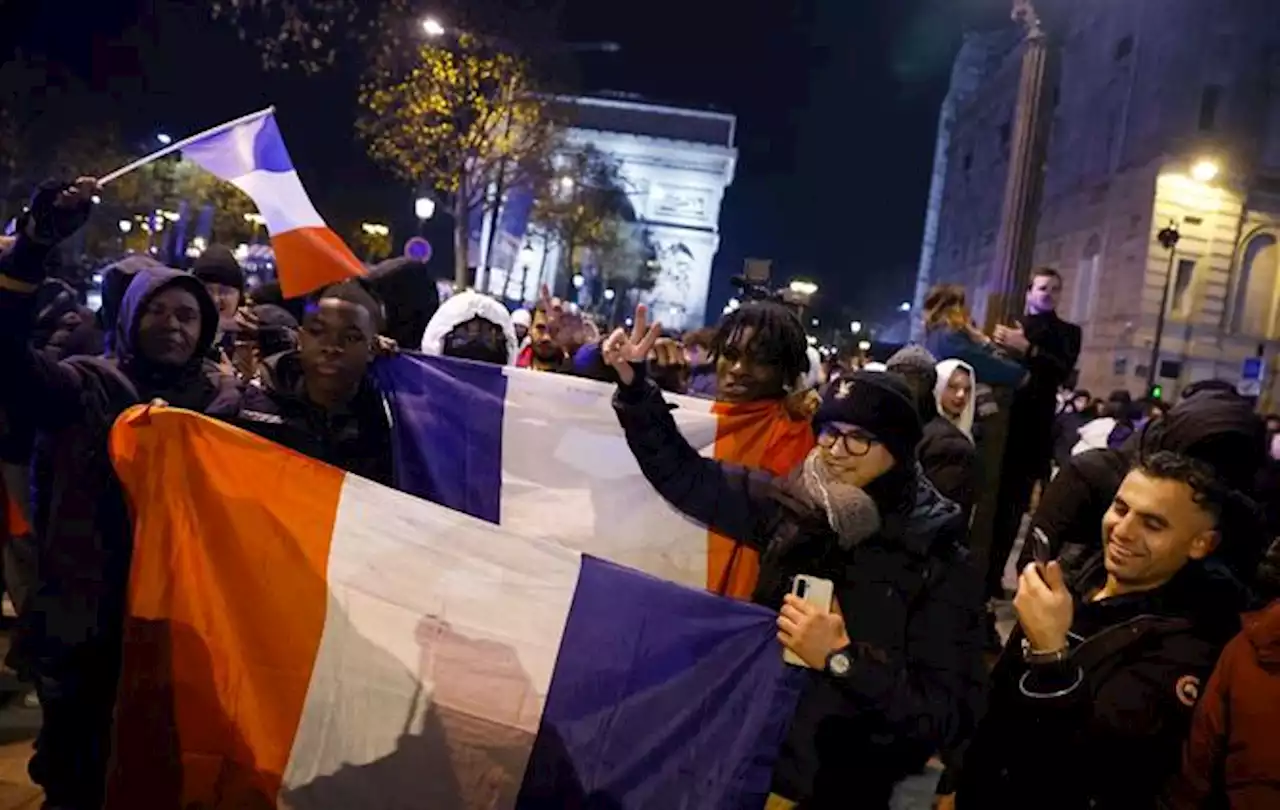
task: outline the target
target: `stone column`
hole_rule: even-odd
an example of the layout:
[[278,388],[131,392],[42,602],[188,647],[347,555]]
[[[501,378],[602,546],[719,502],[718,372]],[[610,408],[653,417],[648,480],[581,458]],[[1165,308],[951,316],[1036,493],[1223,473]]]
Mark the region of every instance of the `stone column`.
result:
[[1022,316],[1032,257],[1044,179],[1047,147],[1052,111],[1046,88],[1048,72],[1049,42],[1030,0],[1014,0],[1013,18],[1026,27],[1018,94],[1011,136],[1009,167],[995,256],[982,295],[976,303],[986,302],[984,322],[988,328],[997,323],[1007,323]]

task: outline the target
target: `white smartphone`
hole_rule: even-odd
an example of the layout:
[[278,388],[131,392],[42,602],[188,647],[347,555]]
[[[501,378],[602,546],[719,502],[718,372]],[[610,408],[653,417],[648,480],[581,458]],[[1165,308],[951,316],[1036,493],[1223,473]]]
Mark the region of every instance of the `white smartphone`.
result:
[[[821,613],[829,613],[834,596],[834,586],[832,580],[806,575],[797,575],[792,583],[791,594],[807,602]],[[793,665],[807,667],[803,660],[789,650],[784,649],[783,656],[786,663]]]

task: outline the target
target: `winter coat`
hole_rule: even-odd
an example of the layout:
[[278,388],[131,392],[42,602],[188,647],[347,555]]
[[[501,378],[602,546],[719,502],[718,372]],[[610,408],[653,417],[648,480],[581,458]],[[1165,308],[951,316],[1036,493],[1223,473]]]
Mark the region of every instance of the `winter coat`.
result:
[[1274,602],[1265,610],[1244,617],[1242,632],[1226,646],[1197,704],[1184,753],[1181,774],[1172,782],[1167,793],[1167,804],[1171,810],[1218,808],[1233,810],[1273,810],[1280,807],[1280,742],[1275,735],[1280,723],[1280,602]]
[[[31,426],[37,434],[33,472],[35,534],[40,543],[40,585],[29,614],[39,623],[25,628],[30,643],[76,646],[105,632],[118,632],[129,567],[132,537],[126,505],[107,452],[108,434],[116,418],[129,406],[159,398],[172,404],[219,417],[237,413],[244,395],[235,378],[201,362],[217,329],[217,311],[203,285],[185,272],[147,265],[138,271],[123,298],[115,333],[116,358],[75,357],[59,362],[28,346],[35,298],[20,291],[22,284],[38,283],[43,249],[21,238],[0,260],[0,281],[18,282],[0,285],[0,379],[0,406]],[[182,369],[156,369],[134,353],[138,323],[148,301],[162,288],[178,284],[191,293],[200,305],[203,329],[192,362]]]
[[822,510],[813,506],[794,479],[728,465],[700,456],[681,435],[657,386],[648,381],[620,390],[615,405],[628,442],[645,477],[667,501],[690,518],[761,552],[761,572],[753,600],[777,609],[797,573],[831,578],[855,653],[855,666],[845,679],[812,672],[775,770],[774,792],[800,801],[802,808],[848,807],[852,796],[862,808],[887,807],[895,783],[921,768],[929,756],[967,734],[982,693],[981,582],[963,547],[965,519],[958,507],[941,497],[923,476],[911,475],[903,511],[882,517],[882,528],[847,548],[841,545]]
[[1180,753],[1196,699],[1223,646],[1238,629],[1238,610],[1245,600],[1237,584],[1217,577],[1193,561],[1160,589],[1096,601],[1086,598],[1104,584],[1107,575],[1101,563],[1084,572],[1074,591],[1080,595],[1069,636],[1072,655],[1062,664],[1032,667],[1022,660],[1022,634],[1016,630],[993,672],[988,710],[963,756],[961,771],[947,775],[955,783],[957,810],[1085,810],[1139,810],[1156,807],[1161,790],[1178,769]]
[[973,441],[944,416],[937,416],[925,425],[923,438],[917,450],[917,457],[926,476],[942,495],[958,505],[966,516],[970,513],[976,501],[980,478],[977,452]]
[[1026,384],[1016,391],[1010,406],[1008,436],[1002,474],[1025,477],[1032,480],[1042,480],[1048,476],[1053,449],[1053,429],[1058,393],[1072,375],[1081,352],[1082,332],[1079,326],[1062,320],[1053,312],[1024,315],[1020,322],[1031,349],[1021,362],[1029,373]]
[[426,327],[421,337],[421,350],[426,355],[443,355],[444,341],[447,335],[460,325],[475,318],[480,318],[500,328],[505,338],[509,356],[508,365],[514,365],[518,351],[518,344],[511,315],[501,303],[491,297],[471,291],[465,291],[449,298],[438,308]]
[[349,409],[339,413],[329,413],[311,403],[306,396],[299,353],[295,351],[268,358],[260,368],[260,383],[265,396],[247,404],[230,421],[249,431],[310,457],[388,486],[394,486],[394,469],[390,422],[384,398],[369,374]]
[[1021,364],[998,353],[990,346],[978,343],[964,331],[939,326],[928,331],[924,346],[939,360],[956,359],[961,360],[974,369],[977,376],[984,383],[991,386],[1016,387],[1022,383],[1027,374],[1026,369]]

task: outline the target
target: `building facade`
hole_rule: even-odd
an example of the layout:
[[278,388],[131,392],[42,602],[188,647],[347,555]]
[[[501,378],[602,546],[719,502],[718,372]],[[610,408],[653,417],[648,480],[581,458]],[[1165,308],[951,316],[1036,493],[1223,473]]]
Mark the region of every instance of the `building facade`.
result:
[[[705,323],[712,264],[719,245],[719,216],[725,192],[735,177],[737,155],[735,145],[736,117],[724,113],[656,105],[632,99],[579,97],[559,100],[572,126],[567,135],[568,148],[592,146],[617,160],[630,201],[640,224],[648,230],[661,266],[653,289],[642,297],[665,327],[685,330]],[[536,299],[540,283],[556,286],[555,271],[564,265],[554,244],[543,248],[535,238],[518,261],[525,301]],[[505,284],[500,274],[495,274],[495,285]],[[523,272],[530,265],[536,269],[533,273]]]
[[[1097,393],[1123,388],[1142,395],[1151,368],[1168,397],[1195,381],[1213,378],[1238,380],[1244,360],[1261,356],[1266,373],[1260,394],[1264,408],[1280,404],[1276,357],[1280,352],[1280,13],[1272,0],[1075,0],[1054,25],[1055,68],[1049,79],[1053,118],[1036,239],[1035,264],[1057,268],[1066,283],[1060,314],[1084,330],[1079,383]],[[970,35],[961,51],[942,118],[917,294],[938,282],[962,283],[978,302],[988,295],[1007,169],[1020,57],[1016,35]],[[1158,234],[1172,224],[1182,237],[1172,252],[1161,246]],[[1167,318],[1157,347],[1157,323],[1162,306]]]

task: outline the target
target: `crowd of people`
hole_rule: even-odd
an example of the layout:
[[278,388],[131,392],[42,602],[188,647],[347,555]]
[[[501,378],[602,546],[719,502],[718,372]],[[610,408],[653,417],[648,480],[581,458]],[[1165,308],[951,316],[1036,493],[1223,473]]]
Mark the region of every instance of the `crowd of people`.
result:
[[[390,423],[371,365],[379,355],[402,350],[589,378],[616,386],[617,418],[643,475],[671,505],[731,545],[719,590],[777,610],[779,644],[811,672],[775,768],[770,808],[891,808],[898,785],[940,759],[936,804],[947,809],[1280,807],[1280,758],[1266,731],[1277,707],[1280,613],[1271,547],[1278,533],[1276,475],[1280,419],[1263,419],[1228,385],[1212,381],[1190,386],[1172,407],[1113,394],[1104,404],[1070,388],[1082,331],[1055,314],[1062,279],[1049,268],[1034,271],[1022,319],[985,334],[973,325],[962,288],[941,285],[927,296],[924,345],[907,345],[879,368],[854,357],[816,358],[796,310],[779,300],[750,300],[709,330],[667,335],[638,308],[630,327],[608,333],[546,294],[527,311],[469,290],[442,301],[425,265],[401,258],[372,268],[369,275],[287,301],[272,284],[250,290],[231,251],[212,245],[188,271],[165,267],[144,255],[125,257],[104,272],[101,310],[87,310],[78,291],[50,275],[51,256],[91,215],[95,183],[87,179],[41,187],[0,256],[0,436],[5,501],[4,586],[18,615],[8,665],[34,686],[44,721],[29,770],[51,808],[100,808],[109,761],[130,554],[131,518],[106,450],[113,420],[132,405],[160,402],[217,417],[327,463],[390,486],[397,484]],[[803,444],[797,453],[766,437],[748,467],[705,458],[685,440],[670,412],[673,392],[743,406],[768,403]],[[997,636],[995,617],[1010,597],[1004,574],[1020,538],[1012,635]],[[829,579],[835,592],[830,610],[793,593],[797,575]]]

